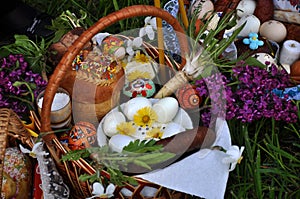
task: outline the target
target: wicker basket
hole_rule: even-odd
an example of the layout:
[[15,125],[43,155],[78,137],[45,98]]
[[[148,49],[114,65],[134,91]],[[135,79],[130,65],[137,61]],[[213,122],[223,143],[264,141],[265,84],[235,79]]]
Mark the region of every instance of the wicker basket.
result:
[[4,161],[3,161],[5,156],[6,148],[10,146],[16,146],[16,141],[19,141],[26,146],[32,148],[33,144],[30,134],[27,130],[18,116],[13,110],[5,108],[1,108],[0,111],[0,190],[2,186],[3,169],[4,165]]
[[[79,175],[83,173],[93,174],[97,171],[83,159],[76,161],[61,162],[60,158],[63,154],[67,153],[67,149],[61,144],[57,137],[52,131],[50,123],[50,117],[51,105],[53,101],[55,93],[57,90],[67,72],[70,68],[72,62],[86,43],[90,41],[92,37],[114,23],[127,18],[142,16],[152,16],[161,18],[171,25],[178,34],[177,34],[179,42],[181,48],[182,58],[188,51],[189,46],[183,29],[177,19],[163,9],[152,6],[142,5],[134,5],[122,9],[102,18],[80,36],[67,51],[57,66],[53,74],[49,80],[48,85],[45,91],[45,96],[43,102],[41,114],[41,133],[48,132],[43,138],[50,153],[57,164],[58,169],[71,190],[71,194],[73,198],[83,198],[91,196],[91,190],[90,185],[86,182],[79,181]],[[158,188],[157,194],[157,198],[175,198],[175,193],[174,193],[167,189],[158,185],[139,179],[137,179],[139,185],[135,187],[128,184],[126,188],[133,192],[132,198],[143,198],[140,192],[146,186]],[[115,193],[115,198],[124,198],[120,191],[122,187],[117,187]],[[179,70],[180,70],[186,59],[182,59],[182,63],[177,65]],[[104,172],[102,175],[105,175],[109,178],[108,174]],[[152,52],[156,54],[157,50]]]

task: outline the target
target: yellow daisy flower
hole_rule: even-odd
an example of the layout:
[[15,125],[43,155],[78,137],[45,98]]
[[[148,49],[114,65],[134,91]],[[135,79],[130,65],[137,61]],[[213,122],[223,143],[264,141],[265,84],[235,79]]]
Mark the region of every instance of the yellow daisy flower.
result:
[[132,123],[130,122],[123,122],[119,124],[116,127],[117,131],[121,134],[125,135],[129,135],[129,136],[134,134],[136,130]]
[[155,111],[150,107],[146,107],[139,109],[136,113],[133,118],[134,123],[139,126],[147,126],[145,125],[151,126],[153,122],[157,120],[157,115]]
[[146,138],[156,138],[161,139],[163,135],[163,132],[158,128],[154,128],[150,130],[146,133]]
[[144,63],[148,63],[150,60],[150,59],[147,55],[139,53],[141,52],[139,51],[138,50],[135,56],[135,60],[138,62]]

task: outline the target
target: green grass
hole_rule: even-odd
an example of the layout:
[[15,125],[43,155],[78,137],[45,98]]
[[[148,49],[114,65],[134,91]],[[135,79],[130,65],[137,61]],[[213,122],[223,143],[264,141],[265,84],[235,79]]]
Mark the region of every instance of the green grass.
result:
[[[300,121],[293,125],[276,122],[270,119],[266,119],[255,123],[247,125],[234,120],[228,121],[232,138],[232,144],[240,146],[246,146],[241,164],[237,165],[236,169],[230,173],[225,198],[248,199],[254,199],[269,198],[273,199],[290,198],[300,198]],[[80,18],[80,10],[84,11],[88,16],[82,21],[82,25],[88,27],[95,23],[100,18],[114,11],[127,6],[137,4],[148,4],[153,5],[153,1],[147,0],[122,0],[118,1],[104,0],[47,0],[23,0],[24,2],[37,8],[47,13],[55,18],[62,14],[64,11],[68,10],[74,13]],[[141,27],[144,23],[142,18],[135,18],[122,21],[110,27],[107,31],[115,33],[134,28]],[[69,27],[63,30],[64,32],[68,31]],[[162,1],[162,4],[167,1]]]

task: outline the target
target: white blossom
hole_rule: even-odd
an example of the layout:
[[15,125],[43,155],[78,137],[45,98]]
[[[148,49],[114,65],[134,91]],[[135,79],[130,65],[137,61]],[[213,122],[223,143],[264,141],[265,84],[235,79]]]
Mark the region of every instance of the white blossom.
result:
[[226,153],[227,157],[223,158],[222,161],[225,164],[230,164],[229,171],[233,171],[235,168],[237,163],[240,163],[243,157],[242,154],[244,150],[245,147],[243,145],[240,150],[239,147],[235,145],[231,146],[230,146],[228,150],[226,150]]
[[146,35],[147,35],[150,40],[153,40],[155,35],[154,32],[154,30],[157,30],[156,19],[154,16],[153,18],[149,16],[145,18],[145,25],[144,27],[140,29],[139,36],[142,37]]
[[21,145],[19,145],[21,152],[26,153],[24,154],[28,153],[31,157],[36,158],[37,155],[41,156],[45,155],[49,155],[48,154],[46,151],[40,150],[40,146],[44,143],[42,142],[39,142],[35,143],[31,150],[25,148]]
[[106,191],[104,191],[104,188],[102,184],[98,182],[95,182],[93,185],[93,190],[92,192],[93,196],[85,199],[90,199],[98,197],[103,198],[110,198],[114,196],[113,194],[115,189],[115,186],[111,183],[106,187]]
[[128,39],[127,42],[126,52],[131,56],[135,55],[134,54],[134,49],[138,48],[142,46],[142,43],[143,41],[141,37],[137,37],[132,40]]

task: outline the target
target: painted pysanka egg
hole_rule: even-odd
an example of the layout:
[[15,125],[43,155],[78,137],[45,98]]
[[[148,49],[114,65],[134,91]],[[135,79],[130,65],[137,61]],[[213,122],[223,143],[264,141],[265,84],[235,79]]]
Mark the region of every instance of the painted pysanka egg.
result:
[[109,35],[111,36],[106,37],[102,42],[102,50],[104,54],[106,54],[114,56],[118,59],[123,59],[126,53],[124,46],[124,41],[121,39],[115,36]]
[[202,99],[197,93],[194,86],[188,84],[184,86],[176,91],[176,96],[180,105],[183,109],[191,109],[198,108],[202,101]]
[[77,150],[81,149],[88,148],[96,144],[96,132],[97,132],[95,127],[92,123],[81,121],[79,122],[78,122],[74,125],[69,133],[69,136],[68,145],[71,150]]

